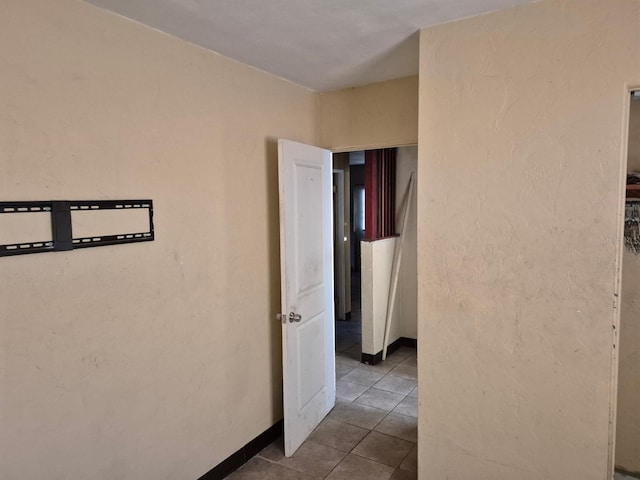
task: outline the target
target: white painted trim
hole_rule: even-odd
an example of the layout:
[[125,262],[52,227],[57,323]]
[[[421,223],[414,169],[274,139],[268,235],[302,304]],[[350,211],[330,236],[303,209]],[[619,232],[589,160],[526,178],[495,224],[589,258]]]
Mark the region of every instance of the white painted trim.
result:
[[619,176],[618,210],[617,214],[618,232],[616,246],[616,255],[613,320],[612,327],[611,372],[609,419],[608,469],[606,478],[611,479],[615,473],[615,450],[617,419],[618,374],[619,364],[619,335],[621,320],[621,299],[624,244],[624,231],[626,188],[626,180],[628,165],[629,141],[629,132],[631,97],[632,91],[640,89],[640,83],[625,85],[623,96],[623,110],[621,148],[621,154]]

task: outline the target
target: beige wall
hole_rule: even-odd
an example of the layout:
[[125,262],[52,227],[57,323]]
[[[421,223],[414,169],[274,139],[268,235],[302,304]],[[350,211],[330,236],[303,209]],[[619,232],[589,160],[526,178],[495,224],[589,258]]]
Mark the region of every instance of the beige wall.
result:
[[413,339],[417,339],[417,190],[418,146],[398,147],[397,157],[396,188],[396,214],[397,224],[399,230],[404,213],[408,182],[412,172],[414,176],[414,185],[407,225],[404,235],[403,255],[399,273],[397,305],[396,313],[399,320],[400,329],[399,336]]
[[618,235],[617,213],[622,193],[619,189],[624,102],[628,101],[626,82],[640,83],[640,0],[549,0],[428,29],[421,34],[418,229],[420,423],[419,432],[420,478],[460,480],[476,479],[562,479],[605,480],[609,469],[609,415],[612,402],[612,330],[616,323],[614,305]]
[[[640,473],[640,280],[640,256],[636,256],[625,250],[623,261],[622,293],[621,302],[620,349],[616,449],[616,465],[628,471]],[[631,108],[629,146],[629,161],[628,170],[633,171],[640,171],[640,101],[632,101]]]
[[0,264],[0,479],[196,479],[281,418],[281,326],[273,319],[279,304],[279,252],[276,136],[316,143],[316,94],[75,0],[8,0],[3,2],[0,23],[0,184],[1,200],[153,198],[157,240],[151,243],[2,258]]
[[363,86],[319,94],[319,136],[320,146],[337,151],[374,149],[378,148],[417,144],[418,122],[418,76],[414,76]]

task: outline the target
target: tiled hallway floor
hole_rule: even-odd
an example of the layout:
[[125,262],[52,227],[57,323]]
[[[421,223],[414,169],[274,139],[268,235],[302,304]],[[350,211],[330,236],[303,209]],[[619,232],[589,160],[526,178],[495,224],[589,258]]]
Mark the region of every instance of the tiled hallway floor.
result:
[[307,480],[318,479],[339,480],[415,480],[417,476],[417,373],[415,349],[402,348],[388,356],[387,360],[375,366],[368,366],[360,362],[361,348],[360,325],[358,316],[352,321],[336,323],[336,354],[337,402],[335,407],[304,443],[292,458],[285,458],[281,439],[271,444],[237,471],[229,476],[228,480]]

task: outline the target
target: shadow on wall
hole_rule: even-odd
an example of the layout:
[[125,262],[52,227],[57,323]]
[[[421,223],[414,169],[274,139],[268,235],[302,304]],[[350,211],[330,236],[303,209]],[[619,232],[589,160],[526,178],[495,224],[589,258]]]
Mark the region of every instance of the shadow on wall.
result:
[[270,322],[270,344],[271,352],[270,359],[273,378],[271,384],[274,409],[274,422],[283,418],[282,406],[282,330],[279,322],[275,320],[277,314],[281,309],[281,302],[280,247],[279,202],[278,167],[278,140],[273,138],[268,138],[265,143],[265,164],[267,187],[267,207],[268,216],[267,221],[269,226],[267,249],[269,253],[269,296],[270,300],[269,317],[264,320]]

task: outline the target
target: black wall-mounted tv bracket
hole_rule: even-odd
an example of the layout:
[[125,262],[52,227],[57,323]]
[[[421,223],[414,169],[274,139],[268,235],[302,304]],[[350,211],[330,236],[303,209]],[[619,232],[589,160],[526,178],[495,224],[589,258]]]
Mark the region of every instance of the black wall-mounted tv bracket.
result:
[[[51,214],[52,240],[6,244],[0,245],[0,257],[35,253],[59,251],[68,251],[73,249],[152,241],[154,237],[153,214],[153,205],[152,200],[123,200],[119,201],[38,201],[0,202],[0,214],[21,214],[49,212]],[[121,210],[128,209],[147,209],[149,217],[149,230],[145,232],[133,233],[126,233],[79,238],[73,238],[71,211]]]

